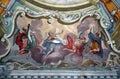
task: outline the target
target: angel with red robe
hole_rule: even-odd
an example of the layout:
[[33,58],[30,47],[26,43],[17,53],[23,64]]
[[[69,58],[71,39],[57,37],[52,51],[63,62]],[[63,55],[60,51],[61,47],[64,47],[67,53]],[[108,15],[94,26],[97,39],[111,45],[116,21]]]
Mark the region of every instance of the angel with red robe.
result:
[[29,54],[30,52],[30,48],[33,46],[38,46],[39,45],[39,41],[35,35],[34,33],[30,32],[29,28],[30,26],[30,24],[28,24],[28,29],[23,29],[25,28],[21,29],[24,31],[21,33],[17,34],[17,36],[15,42],[17,44],[19,48],[19,54]]
[[85,38],[80,38],[74,39],[70,36],[68,34],[67,39],[67,43],[64,47],[69,50],[71,50],[77,54],[79,56],[81,56],[84,49],[84,42]]

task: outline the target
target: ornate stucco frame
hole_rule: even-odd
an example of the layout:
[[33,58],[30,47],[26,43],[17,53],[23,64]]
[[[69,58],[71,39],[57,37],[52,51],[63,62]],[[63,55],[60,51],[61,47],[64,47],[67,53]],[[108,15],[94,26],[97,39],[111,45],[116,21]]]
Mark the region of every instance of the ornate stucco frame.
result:
[[[108,23],[107,22],[100,12],[100,9],[96,10],[94,10],[86,12],[82,12],[72,13],[70,14],[64,13],[57,11],[44,11],[36,12],[28,8],[18,7],[16,7],[16,8],[13,14],[14,14],[12,18],[12,28],[11,33],[7,35],[5,34],[3,38],[3,39],[7,40],[8,44],[7,50],[8,48],[8,50],[4,55],[0,56],[0,59],[6,56],[9,52],[11,47],[12,47],[10,43],[9,39],[14,33],[17,27],[16,21],[19,15],[20,16],[26,16],[32,18],[36,18],[47,17],[48,19],[48,23],[50,23],[54,22],[54,19],[57,19],[59,23],[60,22],[64,24],[69,24],[74,23],[78,21],[82,22],[82,21],[85,17],[97,15],[96,19],[98,19],[100,21],[101,27],[102,28],[104,33],[106,37],[106,40],[108,44],[111,48],[115,54],[119,55],[120,54],[120,50],[117,49],[114,44],[114,40],[111,39],[110,35],[107,30],[108,26],[104,23]],[[104,71],[87,71],[71,70],[9,70],[6,65],[0,65],[0,78],[17,78],[21,79],[34,78],[40,78],[49,79],[53,78],[58,79],[65,79],[70,78],[68,79],[81,78],[104,78],[104,77],[109,79],[110,78],[117,78],[118,74],[117,73],[118,70],[114,70]]]

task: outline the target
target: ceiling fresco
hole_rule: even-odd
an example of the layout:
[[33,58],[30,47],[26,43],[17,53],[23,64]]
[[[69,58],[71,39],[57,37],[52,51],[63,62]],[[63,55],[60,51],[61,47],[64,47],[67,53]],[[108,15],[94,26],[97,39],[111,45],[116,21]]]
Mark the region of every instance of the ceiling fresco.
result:
[[[56,79],[65,79],[60,76],[64,76],[67,79],[66,75],[71,77],[76,77],[76,76],[81,78],[81,75],[84,75],[84,79],[88,74],[95,75],[102,77],[107,74],[108,76],[117,78],[119,74],[120,60],[120,35],[119,37],[120,31],[120,0],[0,0],[0,79],[2,78],[15,77],[15,79],[19,78],[25,79],[20,76],[22,76],[28,79],[32,79],[35,75],[41,79],[43,75],[45,78],[50,79],[54,75],[58,75]],[[86,71],[94,71],[93,73],[89,73]],[[26,71],[30,69],[30,72]],[[96,73],[98,70],[100,73]],[[49,76],[50,78],[48,78],[48,74]],[[33,74],[31,73],[36,72]],[[79,76],[78,71],[80,74]],[[30,78],[27,77],[30,76]]]

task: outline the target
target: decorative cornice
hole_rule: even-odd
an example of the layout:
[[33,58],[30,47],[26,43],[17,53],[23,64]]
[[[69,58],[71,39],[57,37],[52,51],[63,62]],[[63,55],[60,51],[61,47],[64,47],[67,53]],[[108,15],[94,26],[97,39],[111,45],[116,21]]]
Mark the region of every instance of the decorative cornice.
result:
[[110,78],[115,79],[119,78],[118,77],[118,75],[116,71],[83,71],[71,70],[73,71],[69,70],[18,70],[20,71],[16,70],[14,70],[10,72],[8,70],[9,74],[6,72],[8,74],[0,75],[0,78],[10,79],[14,78],[15,79],[19,79],[17,78],[22,79],[99,79],[97,78],[102,79],[112,79]]

